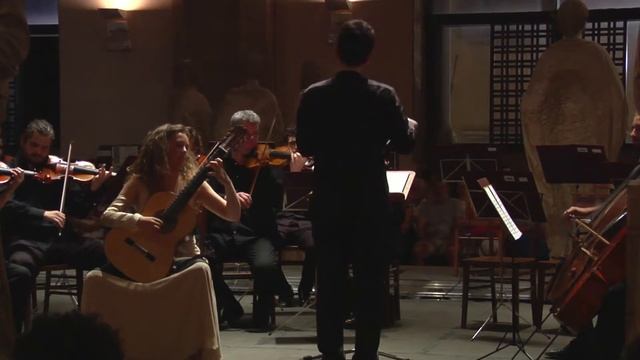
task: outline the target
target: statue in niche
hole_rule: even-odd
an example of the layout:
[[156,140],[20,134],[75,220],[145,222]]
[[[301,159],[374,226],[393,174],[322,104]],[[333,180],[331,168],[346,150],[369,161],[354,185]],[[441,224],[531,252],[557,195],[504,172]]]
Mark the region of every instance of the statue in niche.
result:
[[[588,16],[588,8],[579,0],[565,0],[557,12],[557,24],[563,38],[550,46],[539,59],[521,104],[524,145],[529,165],[537,183],[538,189],[543,195],[543,204],[547,219],[546,229],[548,242],[552,256],[564,256],[571,250],[570,234],[571,226],[561,214],[571,205],[576,191],[576,184],[546,184],[536,149],[537,145],[583,144],[602,145],[610,162],[615,160],[625,139],[628,121],[627,106],[624,90],[617,70],[606,50],[598,44],[580,38]],[[579,185],[578,193],[592,194],[598,191],[596,185]]]
[[212,136],[212,140],[217,140],[222,139],[228,130],[229,120],[234,113],[241,110],[249,109],[257,113],[262,120],[258,136],[258,141],[269,141],[280,142],[284,140],[286,135],[285,126],[276,97],[270,90],[260,85],[258,79],[262,72],[263,64],[263,59],[261,55],[254,51],[243,56],[245,81],[242,85],[232,88],[226,92],[217,119],[213,125]]
[[213,113],[209,101],[199,90],[193,65],[189,59],[180,60],[176,65],[174,75],[174,85],[171,109],[171,121],[174,123],[180,123],[194,128],[201,141],[196,141],[196,147],[202,147],[202,141],[206,145],[206,141],[213,140],[210,127],[213,119]]

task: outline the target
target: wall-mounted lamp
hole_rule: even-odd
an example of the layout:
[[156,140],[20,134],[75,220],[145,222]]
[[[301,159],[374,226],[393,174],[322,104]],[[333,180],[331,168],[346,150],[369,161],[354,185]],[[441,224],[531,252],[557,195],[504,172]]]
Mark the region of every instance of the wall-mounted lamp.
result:
[[129,28],[126,16],[126,11],[120,9],[110,8],[101,8],[97,10],[106,23],[106,37],[105,41],[107,50],[112,51],[127,51],[131,50],[132,46],[129,34]]
[[326,8],[330,11],[330,29],[328,37],[328,41],[331,45],[335,42],[337,34],[344,22],[350,20],[352,16],[351,7],[351,0],[325,0],[325,4]]
[[327,9],[330,11],[350,11],[351,4],[349,0],[325,0],[325,4]]

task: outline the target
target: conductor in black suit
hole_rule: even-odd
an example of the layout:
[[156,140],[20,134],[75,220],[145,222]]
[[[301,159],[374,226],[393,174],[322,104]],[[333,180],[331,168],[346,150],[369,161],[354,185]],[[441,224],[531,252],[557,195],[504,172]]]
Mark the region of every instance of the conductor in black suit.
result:
[[390,210],[383,152],[388,148],[405,154],[412,150],[415,125],[405,117],[394,89],[387,85],[368,79],[359,71],[367,62],[374,46],[374,29],[363,20],[350,20],[343,25],[337,38],[337,55],[344,68],[331,78],[312,85],[302,93],[297,116],[297,141],[300,152],[305,156],[311,156],[315,159],[314,180],[314,196],[311,207],[312,226],[318,254],[317,283],[317,329],[318,347],[324,359],[344,359],[343,336],[344,307],[348,264],[353,263],[355,297],[356,342],[354,359],[364,360],[376,359],[382,322],[385,271],[389,260],[390,251],[388,222]]

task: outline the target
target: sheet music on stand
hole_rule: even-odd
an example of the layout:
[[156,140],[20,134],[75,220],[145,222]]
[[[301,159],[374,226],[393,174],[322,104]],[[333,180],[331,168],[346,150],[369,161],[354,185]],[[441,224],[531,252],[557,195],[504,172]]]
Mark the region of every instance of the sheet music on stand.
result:
[[403,200],[406,199],[411,188],[413,182],[415,178],[415,171],[403,171],[396,170],[392,171],[387,171],[386,173],[390,196],[392,194],[403,194]]
[[513,219],[533,223],[544,223],[546,219],[542,205],[541,199],[534,181],[532,174],[528,172],[494,172],[490,173],[482,172],[475,172],[464,175],[464,183],[468,192],[474,215],[480,218],[494,218],[500,216],[487,197],[484,189],[478,184],[477,179],[486,178],[489,183],[493,184],[494,189],[506,210]]
[[501,200],[500,197],[493,187],[486,178],[481,178],[477,180],[477,181],[489,198],[495,209],[499,215],[504,224],[507,228],[514,239],[517,240],[521,238],[523,234],[522,233],[512,219]]

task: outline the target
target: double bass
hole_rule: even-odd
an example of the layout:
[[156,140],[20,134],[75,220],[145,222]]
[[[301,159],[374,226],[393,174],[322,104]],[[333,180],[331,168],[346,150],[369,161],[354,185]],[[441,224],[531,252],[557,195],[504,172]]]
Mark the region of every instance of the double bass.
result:
[[567,257],[558,270],[547,292],[547,298],[552,304],[551,312],[559,322],[573,331],[578,332],[591,326],[593,317],[596,315],[609,288],[625,280],[625,240],[627,232],[627,183],[640,175],[640,166],[637,166],[626,179],[607,199],[600,208],[585,220],[575,219],[576,223],[585,233],[576,239],[573,252]]

